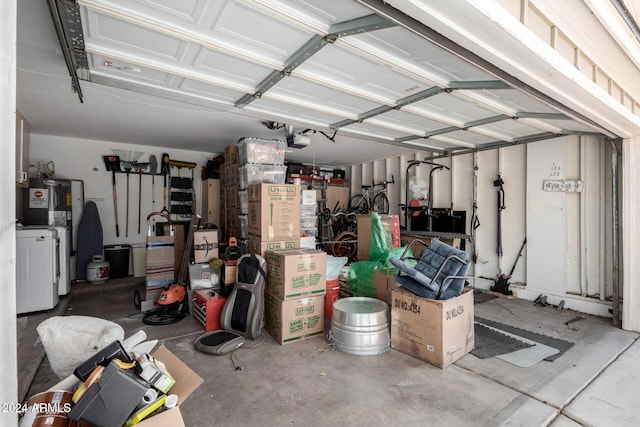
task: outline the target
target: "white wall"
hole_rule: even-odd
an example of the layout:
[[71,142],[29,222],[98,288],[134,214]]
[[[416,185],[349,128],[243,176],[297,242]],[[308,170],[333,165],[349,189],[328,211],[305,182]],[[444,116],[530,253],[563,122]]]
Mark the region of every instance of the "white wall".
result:
[[[15,169],[16,73],[16,1],[3,1],[0,5],[0,56],[0,73],[3,77],[3,83],[0,87],[0,145],[3,155],[0,161],[0,186],[3,197],[4,208],[0,210],[0,243],[3,247],[0,251],[0,290],[2,294],[0,301],[0,323],[4,331],[0,335],[0,365],[2,369],[0,376],[0,402],[10,405],[17,403],[17,350],[16,311],[15,228]],[[17,425],[18,417],[16,412],[0,411],[0,425],[11,427]]]
[[[201,182],[201,167],[217,154],[136,145],[44,135],[31,134],[30,163],[34,165],[41,161],[54,161],[56,178],[70,178],[84,181],[85,191],[85,199],[94,201],[98,209],[102,226],[104,244],[144,243],[147,231],[146,218],[149,213],[162,210],[163,204],[163,176],[155,176],[155,183],[152,185],[152,176],[142,174],[141,226],[138,234],[138,213],[139,175],[132,172],[129,176],[129,216],[128,238],[126,231],[126,201],[127,176],[124,172],[116,174],[117,203],[120,238],[116,237],[111,172],[107,172],[102,156],[113,154],[112,149],[134,150],[144,152],[138,162],[148,162],[150,154],[156,155],[159,174],[163,153],[168,153],[171,159],[197,163],[197,167],[193,172],[198,208],[197,212],[200,213],[199,203]],[[185,168],[171,168],[171,174],[175,176],[191,177],[191,169]],[[35,177],[35,169],[31,169],[30,175]],[[171,219],[177,219],[174,214]]]
[[[558,304],[563,298],[566,307],[609,317],[610,302],[605,300],[612,295],[610,156],[607,143],[596,138],[575,136],[487,151],[478,152],[477,216],[480,222],[476,238],[478,261],[471,273],[478,278],[475,285],[485,289],[494,284],[493,279],[500,273],[509,274],[526,235],[527,243],[510,280],[512,290],[522,298],[532,300],[545,293],[551,303]],[[436,160],[450,167],[451,171],[441,170],[434,173],[434,207],[467,211],[466,233],[470,234],[473,193],[473,153]],[[378,182],[401,168],[400,178],[391,188],[390,195],[390,213],[403,216],[396,204],[404,202],[405,171],[408,160],[429,158],[429,152],[418,152],[411,156],[400,156],[385,160],[356,165],[351,168],[351,190],[359,193],[361,183],[370,183],[372,177]],[[544,179],[570,179],[583,181],[583,191],[574,193],[542,191]],[[501,212],[503,257],[499,258],[497,251],[497,189],[493,184],[499,173],[504,181],[505,209]],[[417,175],[428,183],[430,166],[422,165],[411,170],[410,175]]]

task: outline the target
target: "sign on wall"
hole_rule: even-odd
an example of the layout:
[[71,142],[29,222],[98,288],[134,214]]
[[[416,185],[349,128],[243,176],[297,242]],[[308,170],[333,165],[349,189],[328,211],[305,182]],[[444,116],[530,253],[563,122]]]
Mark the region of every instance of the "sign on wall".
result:
[[543,191],[552,192],[582,192],[583,184],[581,180],[543,180]]

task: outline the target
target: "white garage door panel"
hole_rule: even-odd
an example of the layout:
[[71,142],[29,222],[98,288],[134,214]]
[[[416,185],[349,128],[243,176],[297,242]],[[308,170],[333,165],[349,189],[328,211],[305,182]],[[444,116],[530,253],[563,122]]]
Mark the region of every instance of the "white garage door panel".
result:
[[531,126],[522,120],[504,120],[500,122],[479,126],[476,129],[503,135],[506,139],[505,140],[523,137],[527,135],[534,134],[540,130]]
[[340,110],[351,112],[356,118],[358,113],[372,109],[380,105],[372,101],[334,89],[329,89],[313,82],[294,77],[290,77],[281,81],[263,96],[280,98],[283,97],[290,97],[297,98],[311,102],[334,106]]
[[233,1],[227,1],[220,10],[217,18],[210,27],[217,33],[228,37],[233,45],[249,50],[258,50],[264,54],[265,53],[283,63],[307,41],[313,34],[286,23],[266,14],[262,11],[254,8],[249,5]]
[[241,96],[242,92],[232,90],[217,86],[214,86],[205,82],[191,79],[182,79],[179,85],[179,90],[184,93],[192,94],[205,97],[208,99],[214,100],[232,106],[239,95]]
[[462,125],[467,122],[472,121],[497,114],[495,112],[485,107],[461,98],[447,94],[439,94],[412,104],[408,109],[415,109],[428,115],[435,115],[443,117],[450,125]]
[[350,20],[371,14],[370,10],[356,2],[350,1],[304,0],[289,1],[277,0],[255,0],[253,2],[256,7],[263,7],[264,10],[281,17],[281,19],[288,18],[302,26],[306,25],[317,30],[319,34],[327,34],[333,24]]
[[296,70],[296,73],[310,73],[325,77],[329,80],[339,81],[344,85],[351,85],[364,92],[373,92],[381,98],[386,98],[391,102],[409,95],[411,91],[423,90],[432,86],[417,79],[413,79],[393,70],[388,66],[363,57],[357,57],[342,48],[330,45],[321,50]]
[[374,32],[347,39],[344,41],[359,47],[373,46],[383,52],[396,57],[398,61],[406,61],[413,64],[429,73],[438,76],[438,80],[447,82],[463,80],[465,81],[494,80],[493,76],[476,67],[472,66],[463,60],[449,54],[443,49],[433,44],[424,43],[423,39],[418,36],[399,27],[385,29],[384,31]]
[[187,43],[174,37],[165,34],[105,15],[87,11],[88,29],[84,29],[86,45],[105,46],[136,54],[152,55],[167,60],[179,61],[181,53],[186,47]]
[[256,107],[267,111],[271,110],[283,115],[291,117],[299,116],[305,118],[305,120],[311,120],[315,122],[322,123],[326,126],[329,126],[330,124],[344,119],[345,117],[321,111],[322,105],[317,105],[317,110],[313,110],[302,106],[287,103],[279,102],[275,100],[265,98],[261,98],[250,105],[255,105]]
[[94,71],[94,74],[106,75],[115,78],[161,85],[169,85],[172,75],[165,72],[144,67],[137,64],[108,56],[98,55],[89,55],[88,58],[90,65]]
[[[551,121],[546,113],[559,114],[562,109],[539,100],[532,87],[525,93],[517,80],[486,63],[473,63],[476,59],[459,47],[393,10],[386,10],[383,2],[366,6],[357,1],[291,0],[192,0],[181,2],[166,0],[79,0],[85,44],[90,63],[89,73],[82,69],[82,78],[91,81],[91,73],[128,82],[126,89],[144,91],[151,85],[166,92],[164,96],[180,95],[180,100],[202,105],[202,98],[214,101],[212,107],[233,105],[233,111],[240,113],[254,103],[253,113],[262,112],[268,117],[279,117],[292,123],[317,123],[325,127],[321,131],[354,131],[366,138],[392,142],[404,147],[417,146],[427,149],[450,150],[467,149],[501,141],[537,139],[542,132],[567,133],[601,130],[572,119]],[[517,124],[508,120],[477,127],[474,122],[490,122],[499,114],[522,117]],[[57,4],[73,19],[73,8],[58,0]],[[103,62],[109,58],[116,65],[104,68]],[[107,79],[95,79],[101,83],[114,84]],[[387,111],[387,107],[396,107],[398,111]],[[439,89],[447,92],[435,95]]]
[[205,10],[208,2],[201,0],[182,0],[178,2],[170,0],[135,0],[134,2],[128,1],[117,1],[123,5],[135,3],[138,9],[145,13],[151,14],[151,13],[163,16],[168,19],[172,17],[187,23],[197,23]]
[[376,135],[379,137],[393,140],[393,139],[401,137],[407,134],[404,132],[398,131],[379,126],[376,125],[369,121],[364,121],[366,122],[352,124],[343,128],[345,130],[359,134],[364,135],[368,135],[372,136]]
[[416,129],[416,135],[421,135],[430,131],[442,128],[449,126],[448,125],[438,121],[432,120],[400,110],[393,110],[375,117],[379,119],[402,126],[410,127]]
[[515,89],[507,89],[491,90],[487,89],[482,91],[482,94],[502,104],[511,108],[514,113],[521,112],[552,113],[557,111],[541,102],[534,99]]
[[495,138],[470,131],[465,131],[461,130],[442,135],[445,137],[462,142],[467,142],[465,143],[476,145],[490,142],[495,141]]
[[249,87],[255,87],[271,70],[263,66],[240,60],[234,57],[217,52],[210,49],[203,48],[200,52],[193,64],[195,69],[233,81],[234,80]]

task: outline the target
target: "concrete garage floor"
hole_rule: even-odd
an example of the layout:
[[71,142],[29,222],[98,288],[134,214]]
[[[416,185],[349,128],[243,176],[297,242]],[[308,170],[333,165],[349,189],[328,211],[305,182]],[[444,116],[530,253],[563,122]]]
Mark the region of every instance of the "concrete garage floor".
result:
[[[394,350],[378,356],[355,356],[331,350],[323,336],[281,347],[265,331],[252,345],[225,356],[211,356],[195,351],[193,342],[204,330],[191,316],[171,326],[145,326],[133,305],[132,294],[138,279],[111,280],[103,285],[74,286],[71,294],[53,311],[18,318],[21,331],[19,380],[28,397],[57,383],[37,338],[35,328],[39,322],[53,314],[86,315],[111,320],[121,325],[129,336],[142,328],[150,339],[158,339],[203,378],[204,382],[180,407],[188,427],[211,426],[273,426],[296,425],[329,426],[343,425],[470,426],[626,426],[637,425],[640,414],[638,405],[640,353],[639,334],[612,328],[611,321],[567,310],[558,311],[552,306],[540,307],[529,301],[497,299],[474,305],[476,316],[573,342],[574,346],[554,362],[543,361],[529,368],[521,368],[496,358],[480,359],[470,354],[443,370]],[[581,320],[565,323],[580,316]]]

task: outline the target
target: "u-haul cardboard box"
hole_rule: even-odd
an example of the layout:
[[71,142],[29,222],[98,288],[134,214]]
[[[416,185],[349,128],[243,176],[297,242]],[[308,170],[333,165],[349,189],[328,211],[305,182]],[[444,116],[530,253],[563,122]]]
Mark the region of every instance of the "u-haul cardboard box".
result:
[[249,235],[249,251],[252,253],[262,255],[260,256],[265,257],[266,251],[296,249],[300,247],[300,239],[296,239],[276,241],[263,241],[257,236]]
[[446,300],[432,300],[420,297],[399,286],[392,291],[391,330],[392,348],[420,359],[439,367],[444,368],[462,357],[474,348],[474,316],[473,293],[470,289],[466,289],[460,296]]
[[265,295],[265,296],[265,328],[274,338],[279,344],[284,345],[299,341],[322,334],[324,330],[324,295],[297,298],[284,301],[272,295]]
[[248,217],[248,233],[257,236],[261,241],[291,240],[300,238],[300,186],[287,184],[267,184],[263,183],[250,185],[248,189],[249,210]]
[[321,250],[311,249],[294,249],[290,250],[266,251],[265,256],[268,270],[265,292],[278,298],[284,300],[299,298],[303,296],[324,295],[326,291],[326,276],[327,254]]

